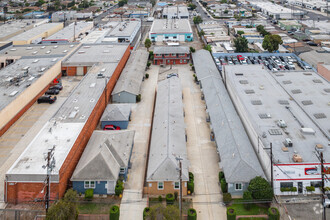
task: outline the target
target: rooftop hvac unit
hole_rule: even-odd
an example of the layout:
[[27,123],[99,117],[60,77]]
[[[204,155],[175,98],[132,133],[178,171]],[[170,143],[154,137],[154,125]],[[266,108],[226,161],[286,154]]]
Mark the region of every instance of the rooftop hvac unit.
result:
[[40,69],[39,72],[43,72],[46,68],[45,69],[44,67]]
[[14,91],[8,95],[11,97],[15,96],[18,92],[19,91]]
[[28,66],[26,66],[21,69],[23,70],[27,70],[31,67]]
[[36,63],[40,60],[38,59],[36,59],[32,62],[35,63]]
[[303,134],[310,134],[314,135],[316,132],[311,128],[302,128],[300,129]]
[[315,150],[318,151],[323,151],[324,148],[322,144],[316,144],[315,146]]
[[45,47],[46,46],[42,46],[41,49],[44,49]]
[[294,154],[293,157],[293,161],[296,162],[302,162],[303,161],[301,156],[298,154]]

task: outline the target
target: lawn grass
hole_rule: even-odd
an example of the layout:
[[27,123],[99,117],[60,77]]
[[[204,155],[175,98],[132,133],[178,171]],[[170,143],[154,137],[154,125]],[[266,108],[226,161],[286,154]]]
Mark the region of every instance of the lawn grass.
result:
[[242,200],[244,199],[233,199],[232,206],[231,204],[230,208],[234,208],[236,210],[237,216],[242,215],[252,215],[267,214],[268,208],[269,207],[264,206],[260,206],[256,204],[251,204],[251,209],[247,211],[242,203]]
[[111,206],[112,206],[112,204],[102,203],[79,203],[78,206],[79,214],[108,214]]
[[[187,213],[189,208],[192,208],[192,203],[191,199],[184,199],[184,201],[182,203],[182,209],[183,213]],[[149,198],[149,205],[150,207],[155,206],[159,204],[164,204],[162,205],[166,206],[166,201],[164,197],[162,202],[160,202],[159,203],[158,198]],[[173,205],[177,207],[178,209],[179,207],[179,203],[180,202],[176,201],[175,200]]]
[[252,218],[240,218],[240,220],[268,220],[266,218],[262,218],[256,217],[255,218],[251,217]]

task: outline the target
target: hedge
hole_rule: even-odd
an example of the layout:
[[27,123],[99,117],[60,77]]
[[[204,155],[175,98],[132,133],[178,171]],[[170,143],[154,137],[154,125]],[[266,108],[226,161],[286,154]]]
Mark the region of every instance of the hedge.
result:
[[310,192],[315,191],[315,187],[313,186],[306,186],[306,190]]
[[143,220],[147,219],[145,218],[149,216],[150,216],[150,208],[149,207],[145,207],[144,211],[143,212]]
[[222,179],[220,183],[221,183],[221,187],[222,193],[227,193],[227,184],[225,179]]
[[115,193],[118,197],[121,193],[122,194],[124,188],[123,183],[122,181],[118,180],[116,185],[115,188]]
[[173,194],[170,193],[166,195],[166,204],[169,205],[173,205],[174,203],[174,199],[175,199]]
[[268,210],[268,220],[279,220],[280,218],[280,214],[278,209],[274,207],[270,207]]
[[197,213],[195,209],[191,208],[189,209],[188,210],[188,216],[187,220],[196,220],[197,218]]
[[229,193],[223,193],[223,203],[224,201],[225,205],[228,205],[232,200],[231,194]]
[[236,220],[236,210],[233,208],[227,208],[227,220]]
[[281,187],[280,190],[282,192],[296,192],[297,191],[297,187]]
[[110,209],[110,213],[109,217],[111,217],[108,219],[113,220],[119,220],[120,212],[119,207],[117,205],[113,205]]
[[189,181],[195,182],[194,181],[194,174],[191,172],[189,172]]
[[224,173],[225,172],[220,171],[219,174],[219,182],[221,182],[221,180],[225,178]]
[[192,193],[194,192],[194,182],[190,181],[189,181],[187,185],[187,187],[191,194]]
[[89,189],[85,190],[85,200],[91,201],[93,198],[93,189]]

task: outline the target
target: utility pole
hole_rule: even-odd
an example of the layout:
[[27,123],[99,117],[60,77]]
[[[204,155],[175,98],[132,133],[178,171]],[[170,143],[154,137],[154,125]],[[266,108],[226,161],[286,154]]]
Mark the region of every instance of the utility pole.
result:
[[325,176],[327,181],[328,179],[329,178],[325,175],[324,170],[324,163],[323,152],[320,152],[316,151],[317,154],[316,155],[319,160],[321,163],[321,177],[322,181],[321,184],[322,196],[321,194],[322,198],[321,199],[323,208],[322,219],[322,220],[326,220],[326,208],[324,204],[325,200],[325,188],[324,190],[325,184],[324,185],[325,180]]
[[176,158],[176,159],[179,163],[179,188],[180,186],[179,190],[180,188],[179,199],[179,204],[180,216],[180,220],[182,219],[182,162],[180,161],[184,160],[179,156],[177,157]]
[[45,205],[46,213],[48,212],[49,206],[50,195],[51,177],[51,173],[53,169],[55,166],[55,161],[53,156],[54,156],[55,145],[54,144],[53,148],[49,149],[46,156],[45,157],[46,162],[47,160],[47,165],[45,166],[43,166],[43,168],[47,168],[47,174],[45,187],[46,191],[45,196]]

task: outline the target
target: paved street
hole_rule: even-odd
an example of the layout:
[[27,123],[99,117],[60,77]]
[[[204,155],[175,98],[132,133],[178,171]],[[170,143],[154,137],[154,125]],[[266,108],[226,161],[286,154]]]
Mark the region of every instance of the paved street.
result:
[[222,196],[220,193],[220,187],[218,183],[219,164],[219,157],[214,142],[210,141],[210,131],[208,123],[206,122],[205,103],[201,99],[201,92],[198,85],[195,84],[193,80],[193,73],[190,69],[189,64],[175,67],[178,71],[182,86],[183,92],[183,99],[185,115],[186,130],[188,139],[187,146],[188,158],[190,162],[189,170],[194,173],[195,179],[195,193],[193,197],[193,206],[197,211],[199,219],[226,219],[226,211],[225,207],[221,206]]
[[38,133],[44,125],[56,112],[66,99],[69,94],[73,88],[77,85],[80,80],[75,80],[74,76],[69,78],[62,78],[63,89],[57,97],[57,101],[51,105],[46,103],[42,104],[33,104],[28,111],[23,114],[9,129],[5,134],[0,137],[0,208],[2,208],[6,205],[3,203],[4,199],[4,186],[5,174],[12,165],[26,148],[27,146]]
[[146,162],[150,133],[152,117],[152,113],[154,105],[155,91],[157,83],[159,67],[157,66],[151,66],[151,68],[145,72],[149,73],[149,79],[145,79],[142,85],[141,97],[142,97],[141,102],[133,106],[131,120],[128,127],[129,130],[135,130],[134,146],[131,159],[132,167],[129,171],[128,176],[128,181],[126,182],[120,209],[120,219],[126,220],[127,219],[142,219],[143,210],[147,205],[147,199],[143,198],[142,192],[144,184]]

